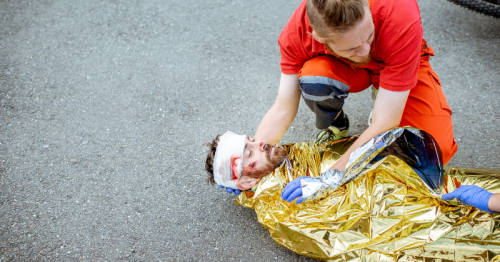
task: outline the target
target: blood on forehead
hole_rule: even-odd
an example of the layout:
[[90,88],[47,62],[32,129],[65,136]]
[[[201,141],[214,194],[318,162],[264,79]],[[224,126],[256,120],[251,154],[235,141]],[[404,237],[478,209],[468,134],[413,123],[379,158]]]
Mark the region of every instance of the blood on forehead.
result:
[[238,164],[236,160],[241,159],[241,156],[236,155],[232,155],[234,156],[231,156],[231,167],[232,175],[231,180],[239,179],[238,178],[236,175],[237,174],[239,170],[238,169]]

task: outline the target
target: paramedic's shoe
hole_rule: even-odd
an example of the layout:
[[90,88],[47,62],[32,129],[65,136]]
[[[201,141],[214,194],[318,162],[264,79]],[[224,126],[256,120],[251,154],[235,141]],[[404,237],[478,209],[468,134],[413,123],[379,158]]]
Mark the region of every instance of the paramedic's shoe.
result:
[[378,94],[378,89],[374,88],[372,84],[371,89],[371,98],[373,102],[375,102],[377,94]]
[[319,134],[317,136],[315,142],[319,144],[328,142],[340,139],[346,137],[348,133],[349,129],[349,120],[346,114],[345,116],[345,125],[342,127],[331,126],[325,129],[321,130]]
[[368,121],[368,126],[370,126],[372,122],[373,109],[372,109],[369,116]]
[[[378,92],[378,89],[375,89],[372,84],[371,89],[371,98],[374,103]],[[373,109],[372,109],[369,116],[368,121],[368,126],[370,126],[372,121],[372,119]]]

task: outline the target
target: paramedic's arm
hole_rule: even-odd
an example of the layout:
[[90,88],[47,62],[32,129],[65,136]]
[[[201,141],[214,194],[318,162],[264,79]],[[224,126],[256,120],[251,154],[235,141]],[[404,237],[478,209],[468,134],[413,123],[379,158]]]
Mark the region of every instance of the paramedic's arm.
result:
[[488,202],[488,208],[492,211],[496,212],[500,212],[500,195],[499,193],[492,195]]
[[255,139],[262,140],[269,144],[273,144],[278,143],[296,116],[299,105],[301,93],[298,84],[298,74],[288,75],[282,73],[281,76],[278,94],[274,104],[264,117],[261,122],[255,134]]
[[368,141],[378,135],[386,131],[399,126],[410,90],[406,91],[398,92],[386,90],[380,87],[374,105],[371,125],[365,130],[351,147],[347,151],[330,169],[334,169],[345,170],[347,164],[351,153]]

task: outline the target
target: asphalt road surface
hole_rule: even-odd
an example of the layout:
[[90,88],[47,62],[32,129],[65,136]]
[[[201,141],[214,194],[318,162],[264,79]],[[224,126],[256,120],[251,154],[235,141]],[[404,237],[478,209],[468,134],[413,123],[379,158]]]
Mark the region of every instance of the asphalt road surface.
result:
[[[275,244],[257,220],[253,210],[233,205],[234,197],[213,186],[207,185],[204,164],[207,149],[203,144],[227,130],[253,135],[261,119],[271,106],[277,94],[280,72],[277,36],[301,0],[247,1],[241,0],[185,1],[50,1],[2,0],[0,4],[0,261],[39,260],[66,261],[113,261],[117,260],[144,261],[312,261]],[[460,148],[449,166],[500,168],[500,21],[463,9],[444,0],[420,0],[425,37],[437,54],[430,61],[441,79],[448,102],[453,110],[454,132]],[[360,134],[367,126],[367,118],[372,106],[369,91],[349,96],[345,109],[351,120],[351,135]],[[314,116],[301,101],[299,114],[281,142],[311,141],[315,136]]]

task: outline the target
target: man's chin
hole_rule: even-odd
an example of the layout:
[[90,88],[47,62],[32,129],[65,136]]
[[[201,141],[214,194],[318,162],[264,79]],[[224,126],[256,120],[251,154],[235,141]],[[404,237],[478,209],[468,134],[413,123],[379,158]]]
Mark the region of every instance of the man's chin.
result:
[[370,56],[367,56],[357,61],[349,59],[346,59],[352,67],[358,68],[364,66],[366,66],[369,62],[371,58]]
[[279,147],[274,147],[274,151],[272,156],[271,158],[275,166],[275,168],[277,168],[281,166],[285,160],[287,156],[286,152],[283,148]]
[[370,54],[367,56],[358,60],[359,59],[356,59],[357,61],[344,57],[341,57],[326,45],[327,49],[334,57],[343,59],[347,62],[348,62],[351,67],[358,68],[367,65],[371,59],[371,53],[372,51],[370,49]]

